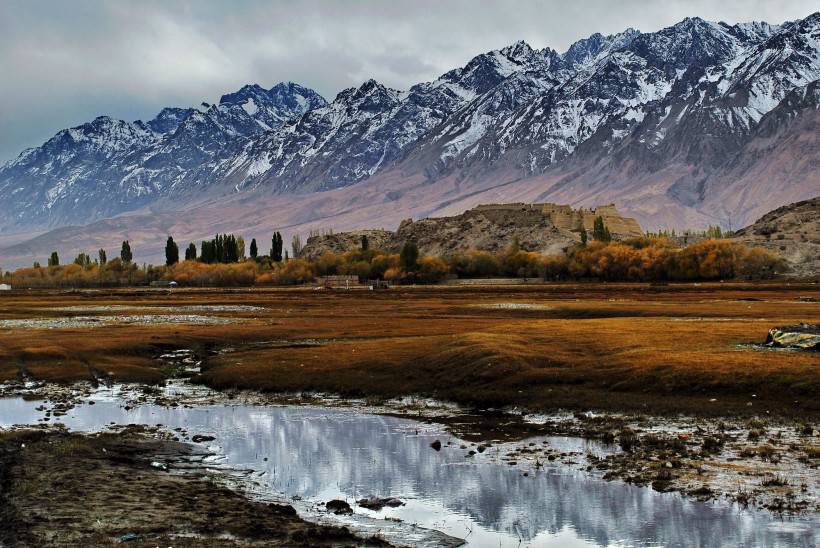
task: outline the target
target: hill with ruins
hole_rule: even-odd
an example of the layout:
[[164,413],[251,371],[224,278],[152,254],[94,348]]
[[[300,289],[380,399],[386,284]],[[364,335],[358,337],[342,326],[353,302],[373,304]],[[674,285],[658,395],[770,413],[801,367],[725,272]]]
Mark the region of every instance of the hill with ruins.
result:
[[574,209],[570,206],[548,203],[512,203],[479,205],[458,215],[423,219],[416,221],[409,219],[403,220],[395,232],[383,230],[360,230],[331,234],[311,235],[300,255],[305,258],[314,259],[327,252],[341,253],[361,246],[362,236],[366,236],[370,247],[398,252],[407,240],[415,241],[424,255],[445,256],[470,249],[477,249],[494,252],[506,249],[516,238],[522,249],[551,255],[564,253],[566,249],[580,243],[582,228],[591,234],[595,218],[600,216],[615,240],[639,236],[643,233],[636,220],[622,215],[613,204],[589,208]]

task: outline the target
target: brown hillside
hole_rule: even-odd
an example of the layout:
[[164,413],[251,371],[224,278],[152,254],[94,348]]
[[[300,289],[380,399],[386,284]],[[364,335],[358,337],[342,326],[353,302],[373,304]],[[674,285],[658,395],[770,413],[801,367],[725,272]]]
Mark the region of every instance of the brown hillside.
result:
[[737,232],[735,238],[743,243],[772,250],[788,262],[792,269],[792,275],[796,277],[818,278],[820,271],[820,196],[814,198],[784,206],[768,213],[753,224]]

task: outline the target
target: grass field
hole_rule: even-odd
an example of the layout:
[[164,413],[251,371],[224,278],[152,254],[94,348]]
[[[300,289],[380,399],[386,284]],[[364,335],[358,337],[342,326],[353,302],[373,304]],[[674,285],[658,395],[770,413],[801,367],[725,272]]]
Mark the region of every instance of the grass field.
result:
[[[756,349],[743,345],[762,342],[771,326],[800,322],[820,323],[820,288],[815,284],[765,284],[687,284],[663,286],[604,284],[569,284],[511,287],[408,287],[379,292],[293,289],[41,292],[8,292],[0,295],[0,382],[24,377],[61,382],[105,378],[126,382],[160,383],[168,373],[155,357],[170,349],[191,348],[206,359],[198,381],[217,388],[247,388],[278,392],[309,390],[375,398],[420,394],[482,407],[517,405],[543,410],[565,408],[664,412],[820,415],[820,355]],[[10,326],[4,320],[124,315],[161,316],[182,313],[231,319],[232,323],[213,325],[178,323],[118,323],[51,329]],[[190,308],[205,305],[248,305],[262,308],[229,311]]]

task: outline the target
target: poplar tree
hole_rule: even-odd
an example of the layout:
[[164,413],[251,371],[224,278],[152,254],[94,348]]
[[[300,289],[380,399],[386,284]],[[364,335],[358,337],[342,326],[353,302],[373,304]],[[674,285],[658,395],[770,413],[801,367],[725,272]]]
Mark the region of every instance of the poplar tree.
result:
[[255,238],[253,238],[250,245],[250,249],[249,250],[251,259],[256,260],[257,260],[258,256],[258,249],[257,244]]
[[302,246],[301,239],[298,233],[292,236],[292,256],[295,258],[299,256],[301,252]]
[[83,252],[76,257],[73,262],[78,265],[85,269],[89,268],[91,264],[91,259],[87,254]]
[[605,225],[602,216],[597,216],[594,221],[593,232],[593,238],[598,241],[605,242],[611,241],[611,234],[609,230]]
[[400,253],[400,263],[403,269],[407,272],[415,270],[418,261],[419,251],[416,242],[412,240],[407,240],[403,246]]
[[166,261],[166,265],[170,266],[179,262],[179,251],[178,246],[170,235],[167,240],[165,249]]
[[133,257],[129,241],[127,240],[122,242],[120,257],[123,263],[129,263],[132,261]]
[[246,246],[245,241],[243,236],[239,236],[236,241],[237,245],[237,252],[238,260],[243,261],[246,259]]
[[200,251],[201,251],[200,258],[201,262],[208,264],[213,263],[215,259],[215,254],[214,245],[213,241],[202,241]]
[[283,258],[283,240],[281,235],[279,232],[275,232],[272,237],[272,245],[270,254],[271,258],[274,262],[281,262]]

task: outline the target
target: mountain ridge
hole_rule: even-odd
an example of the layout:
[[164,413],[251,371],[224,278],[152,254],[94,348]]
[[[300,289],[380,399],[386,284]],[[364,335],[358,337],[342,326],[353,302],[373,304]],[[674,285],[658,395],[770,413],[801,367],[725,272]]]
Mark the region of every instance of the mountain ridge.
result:
[[[205,201],[251,202],[236,195],[263,196],[270,203],[295,204],[303,216],[290,224],[307,227],[317,216],[307,204],[322,203],[344,218],[358,218],[367,227],[368,191],[382,193],[387,201],[415,218],[475,205],[474,201],[552,201],[582,206],[613,202],[648,228],[701,227],[711,223],[733,228],[750,223],[767,210],[820,193],[820,144],[812,135],[817,115],[816,87],[820,72],[820,13],[779,25],[757,22],[732,25],[692,17],[657,32],[642,33],[631,28],[607,37],[597,33],[574,43],[561,54],[547,47],[537,51],[523,41],[478,55],[462,66],[400,92],[372,80],[342,91],[329,103],[308,88],[287,81],[267,89],[253,83],[222,96],[219,103],[190,109],[166,108],[150,121],[124,122],[105,117],[57,133],[52,139],[0,167],[0,191],[9,198],[0,205],[0,234],[51,229],[153,210],[185,212]],[[797,157],[777,139],[800,144],[801,158]],[[350,198],[334,191],[349,189]],[[796,100],[803,89],[807,100]]]

